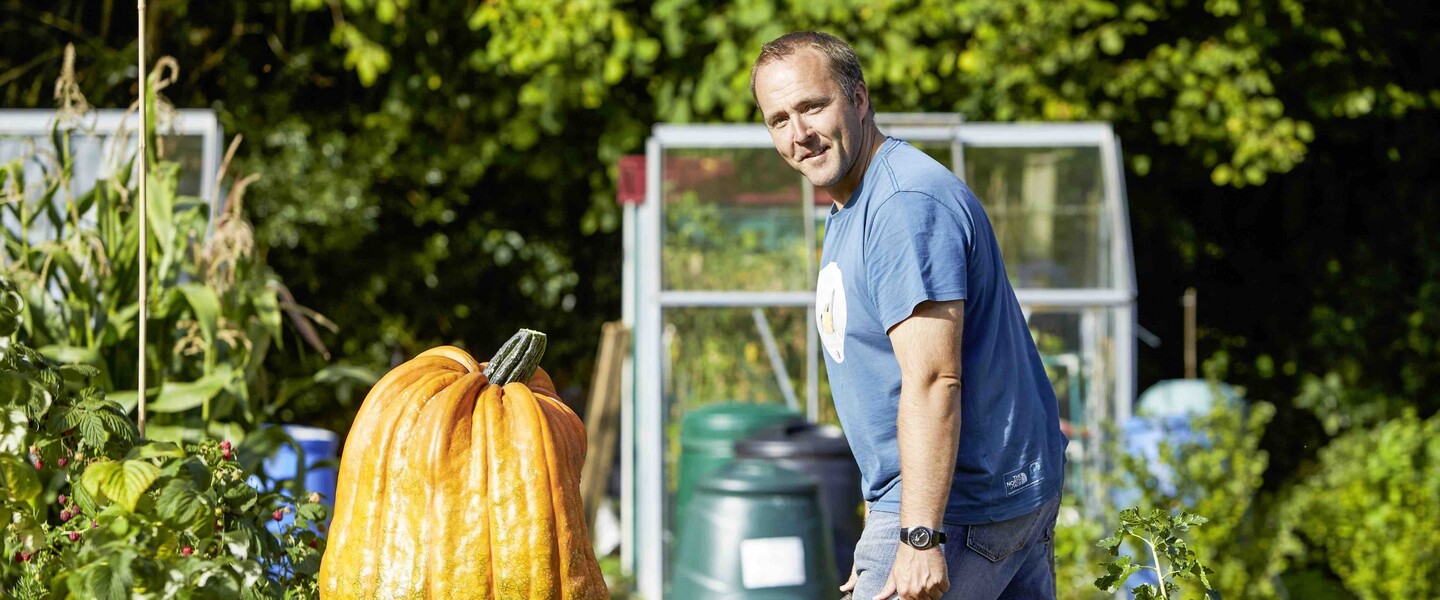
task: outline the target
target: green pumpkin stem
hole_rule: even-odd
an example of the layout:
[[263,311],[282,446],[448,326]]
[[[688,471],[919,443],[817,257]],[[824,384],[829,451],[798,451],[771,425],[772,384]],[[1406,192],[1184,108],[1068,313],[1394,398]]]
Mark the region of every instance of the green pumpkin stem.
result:
[[504,343],[487,366],[484,373],[491,384],[502,386],[512,382],[526,383],[533,376],[546,349],[547,337],[544,333],[529,329],[521,329]]

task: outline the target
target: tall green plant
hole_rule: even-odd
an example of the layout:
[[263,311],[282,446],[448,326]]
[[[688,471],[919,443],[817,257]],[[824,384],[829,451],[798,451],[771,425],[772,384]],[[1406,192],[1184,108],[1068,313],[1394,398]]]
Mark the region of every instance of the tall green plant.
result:
[[[303,382],[286,385],[270,380],[263,367],[267,353],[284,349],[287,337],[293,340],[289,353],[304,354],[300,339],[313,351],[329,356],[316,328],[330,325],[323,317],[295,303],[288,289],[255,252],[252,229],[241,212],[245,188],[257,176],[235,177],[218,218],[212,222],[206,200],[177,193],[181,166],[157,155],[148,174],[149,273],[148,340],[149,411],[155,413],[148,434],[153,439],[196,440],[204,431],[237,437],[262,422],[273,420],[278,407],[308,388]],[[14,226],[4,228],[0,270],[14,281],[25,305],[20,327],[41,353],[54,360],[96,367],[98,384],[129,411],[137,402],[139,246],[139,215],[135,208],[134,155],[121,151],[111,164],[85,166],[105,174],[88,190],[73,190],[76,139],[89,135],[81,120],[61,113],[51,128],[50,147],[0,165],[0,186],[9,200],[0,206]],[[319,374],[308,383],[350,378],[373,383],[372,374],[338,367]],[[119,149],[129,137],[122,132],[111,140]],[[28,181],[27,172],[38,173],[38,181]]]

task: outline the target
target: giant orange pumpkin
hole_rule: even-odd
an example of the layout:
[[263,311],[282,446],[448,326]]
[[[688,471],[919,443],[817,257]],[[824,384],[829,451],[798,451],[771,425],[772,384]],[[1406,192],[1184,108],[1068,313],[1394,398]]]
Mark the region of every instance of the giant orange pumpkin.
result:
[[458,347],[433,348],[387,373],[368,394],[347,437],[340,467],[330,537],[320,570],[321,598],[376,598],[579,599],[608,598],[608,592],[589,541],[578,482],[586,448],[586,430],[577,416],[556,398],[553,382],[537,364],[546,344],[544,334],[524,329],[503,346],[491,363],[479,363]]

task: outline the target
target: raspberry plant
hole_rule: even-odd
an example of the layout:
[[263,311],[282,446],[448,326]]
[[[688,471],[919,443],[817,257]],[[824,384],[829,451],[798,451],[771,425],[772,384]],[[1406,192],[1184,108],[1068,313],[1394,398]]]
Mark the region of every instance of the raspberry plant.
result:
[[[89,366],[56,365],[15,339],[25,305],[8,281],[0,277],[0,460],[0,523],[4,523],[3,559],[0,563],[0,596],[21,600],[51,598],[313,598],[318,595],[315,577],[324,548],[323,524],[328,514],[317,493],[295,502],[276,492],[259,492],[247,482],[251,474],[237,462],[248,446],[207,439],[186,445],[142,440],[124,409],[91,383],[97,372]],[[294,512],[294,522],[276,532],[269,527],[287,512]]]

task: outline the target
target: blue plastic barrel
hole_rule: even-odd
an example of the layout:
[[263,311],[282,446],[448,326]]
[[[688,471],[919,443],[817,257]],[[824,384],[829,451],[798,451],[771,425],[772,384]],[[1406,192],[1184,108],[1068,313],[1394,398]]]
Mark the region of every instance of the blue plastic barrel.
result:
[[[322,503],[329,507],[333,507],[338,472],[333,465],[317,466],[320,462],[336,458],[341,442],[336,432],[314,427],[294,425],[285,425],[281,428],[296,442],[304,456],[305,472],[303,483],[300,487],[308,492],[322,493]],[[290,445],[281,445],[274,454],[264,460],[263,465],[264,472],[271,481],[295,478],[298,473],[299,457]],[[281,521],[269,521],[268,526],[272,531],[280,532],[293,521],[293,514],[286,513]],[[256,484],[257,489],[274,489],[267,486],[263,488]]]

